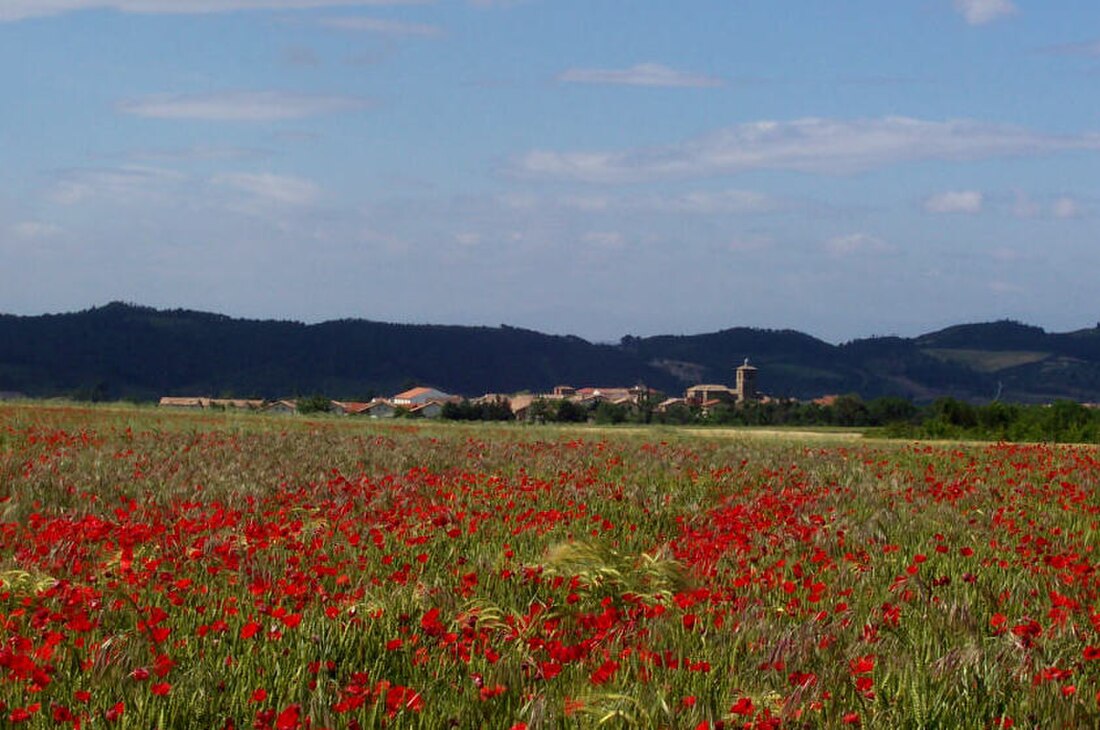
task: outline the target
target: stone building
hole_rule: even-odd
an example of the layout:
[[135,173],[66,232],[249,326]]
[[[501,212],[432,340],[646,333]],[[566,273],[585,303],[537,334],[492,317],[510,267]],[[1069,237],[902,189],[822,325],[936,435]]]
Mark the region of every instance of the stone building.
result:
[[735,370],[735,387],[718,384],[702,384],[691,386],[685,393],[684,399],[688,405],[703,407],[720,403],[742,403],[760,398],[756,385],[758,369],[750,364],[747,357],[743,364]]

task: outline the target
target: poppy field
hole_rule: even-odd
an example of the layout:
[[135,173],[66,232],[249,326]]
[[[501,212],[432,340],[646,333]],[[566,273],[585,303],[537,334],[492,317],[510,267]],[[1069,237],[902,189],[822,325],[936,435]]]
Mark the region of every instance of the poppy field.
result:
[[1095,447],[813,440],[663,430],[350,423],[346,420],[164,413],[148,410],[0,406],[0,725],[56,728],[590,728],[1082,727],[1100,725],[1100,609],[1096,599],[1100,454]]

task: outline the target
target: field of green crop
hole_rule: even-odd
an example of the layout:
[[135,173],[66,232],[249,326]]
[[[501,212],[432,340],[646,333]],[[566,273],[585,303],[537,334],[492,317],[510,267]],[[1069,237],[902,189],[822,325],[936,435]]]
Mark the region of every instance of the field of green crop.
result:
[[159,413],[153,410],[0,405],[0,718],[21,727],[140,728],[818,728],[1083,727],[1100,725],[1100,609],[1096,608],[1100,452],[1091,447],[935,445],[836,438],[683,431],[353,422],[345,419]]

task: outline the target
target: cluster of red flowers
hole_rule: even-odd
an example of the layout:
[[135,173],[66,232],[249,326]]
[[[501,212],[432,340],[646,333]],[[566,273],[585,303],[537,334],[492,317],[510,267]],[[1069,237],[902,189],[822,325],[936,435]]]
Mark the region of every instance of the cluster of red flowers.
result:
[[[909,684],[917,659],[926,686],[951,699],[952,672],[990,694],[985,724],[1009,722],[1038,696],[1065,719],[1096,718],[1100,678],[1100,619],[1093,537],[1098,524],[1100,467],[1091,449],[1003,446],[974,450],[928,447],[788,449],[789,466],[732,457],[713,445],[564,440],[509,443],[507,458],[481,469],[497,446],[470,438],[448,453],[448,443],[412,433],[353,441],[362,453],[391,450],[399,437],[416,442],[433,468],[331,470],[324,476],[281,472],[218,494],[185,476],[193,460],[249,453],[232,435],[215,432],[108,432],[8,427],[0,469],[14,477],[0,498],[0,582],[0,712],[13,725],[42,719],[73,728],[134,718],[144,726],[175,716],[233,728],[365,727],[439,711],[441,725],[504,716],[521,728],[530,708],[555,702],[553,713],[645,718],[665,706],[666,723],[694,727],[776,727],[817,717],[858,725],[898,716],[900,701],[924,713]],[[589,553],[555,561],[554,546],[589,545]],[[638,700],[631,707],[609,706],[626,692]],[[995,677],[976,674],[991,663],[1000,667]],[[107,482],[89,469],[111,465]]]

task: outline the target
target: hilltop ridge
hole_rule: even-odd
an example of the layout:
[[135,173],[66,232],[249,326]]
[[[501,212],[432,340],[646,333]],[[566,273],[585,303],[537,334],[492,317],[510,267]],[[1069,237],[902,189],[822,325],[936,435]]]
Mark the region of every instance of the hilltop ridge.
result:
[[571,335],[550,335],[523,328],[396,324],[346,318],[311,325],[293,321],[243,319],[186,309],[165,310],[115,302],[81,312],[32,316],[0,315],[0,391],[19,391],[35,397],[74,395],[83,397],[152,399],[161,395],[194,394],[275,397],[313,392],[352,399],[393,392],[414,381],[473,396],[489,392],[544,391],[562,383],[605,386],[642,383],[674,394],[697,382],[731,383],[734,369],[747,356],[760,368],[759,388],[770,395],[809,398],[828,393],[858,393],[866,399],[890,394],[926,402],[942,395],[980,401],[995,398],[1023,402],[1041,402],[1062,398],[1080,401],[1100,401],[1100,328],[1058,334],[1010,320],[953,326],[912,338],[878,336],[835,345],[797,331],[737,327],[695,335],[624,336],[618,344],[596,344]]

